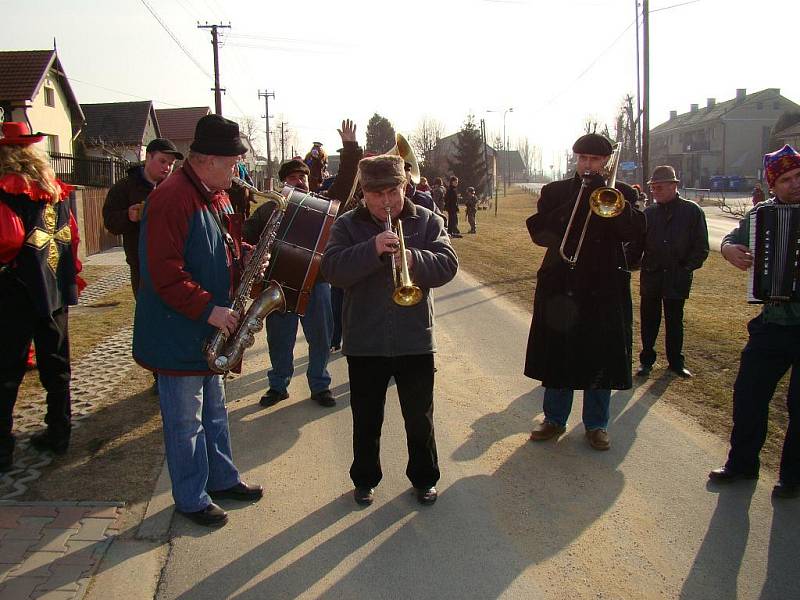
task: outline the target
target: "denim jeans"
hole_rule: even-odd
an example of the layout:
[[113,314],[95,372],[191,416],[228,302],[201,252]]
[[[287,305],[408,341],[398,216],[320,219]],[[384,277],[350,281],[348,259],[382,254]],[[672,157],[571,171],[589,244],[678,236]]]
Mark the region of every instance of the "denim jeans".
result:
[[309,347],[309,362],[307,370],[307,377],[310,390],[313,394],[330,388],[331,376],[327,370],[333,326],[330,283],[317,283],[312,289],[305,315],[301,317],[294,313],[273,313],[266,319],[267,340],[271,365],[268,373],[269,387],[280,392],[286,391],[294,372],[294,349],[297,335],[298,321],[302,324],[304,333]]
[[[582,419],[586,430],[601,429],[606,429],[609,421],[610,389],[590,389],[584,391],[584,397]],[[568,389],[545,388],[544,401],[544,412],[546,420],[565,427],[571,410],[574,390]]]
[[212,502],[206,490],[224,490],[240,482],[239,473],[232,460],[227,415],[222,377],[218,375],[208,376],[171,376],[160,374],[158,384],[167,461],[172,484],[172,493],[177,510],[184,512],[200,511]]

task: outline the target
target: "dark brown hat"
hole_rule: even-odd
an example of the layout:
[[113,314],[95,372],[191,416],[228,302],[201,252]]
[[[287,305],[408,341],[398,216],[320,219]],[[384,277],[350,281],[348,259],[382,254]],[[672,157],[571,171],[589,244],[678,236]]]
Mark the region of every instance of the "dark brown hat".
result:
[[373,157],[365,158],[359,162],[359,175],[362,189],[367,192],[375,192],[380,191],[406,183],[406,176],[404,170],[404,161],[402,157],[394,155],[381,155]]
[[675,169],[671,166],[665,165],[655,167],[651,179],[647,182],[648,184],[657,183],[679,183],[679,179],[677,179]]
[[302,172],[307,175],[310,175],[310,169],[301,159],[292,159],[282,164],[279,170],[278,175],[280,181],[284,182],[289,175],[295,172]]
[[610,156],[613,151],[613,146],[611,141],[603,135],[595,133],[590,133],[584,135],[577,139],[572,148],[574,154],[584,154],[600,156]]
[[247,149],[240,138],[239,127],[237,123],[218,115],[213,114],[202,117],[197,123],[193,142],[190,146],[190,150],[203,154],[215,156],[238,156],[246,153]]

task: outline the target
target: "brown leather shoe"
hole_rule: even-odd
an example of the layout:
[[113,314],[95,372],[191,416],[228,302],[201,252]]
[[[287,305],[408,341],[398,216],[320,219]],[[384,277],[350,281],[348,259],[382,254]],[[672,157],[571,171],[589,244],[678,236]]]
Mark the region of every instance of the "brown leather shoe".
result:
[[592,430],[587,430],[585,434],[590,445],[594,450],[603,451],[610,449],[610,439],[606,430],[604,429],[594,429]]
[[550,421],[544,420],[532,430],[530,437],[530,441],[545,441],[559,436],[565,432],[565,427],[557,424]]

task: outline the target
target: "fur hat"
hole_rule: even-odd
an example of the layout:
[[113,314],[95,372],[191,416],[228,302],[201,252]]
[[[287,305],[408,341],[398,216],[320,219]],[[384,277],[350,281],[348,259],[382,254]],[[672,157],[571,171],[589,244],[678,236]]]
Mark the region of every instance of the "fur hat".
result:
[[310,170],[303,160],[297,159],[296,158],[283,163],[281,166],[278,173],[278,177],[281,182],[284,182],[289,175],[295,172],[302,172],[307,175],[310,175]]
[[613,151],[613,146],[611,141],[603,135],[595,133],[589,133],[578,138],[572,147],[573,153],[580,154],[602,156],[610,156]]
[[653,174],[647,184],[658,183],[679,183],[679,180],[677,179],[675,170],[672,166],[666,165],[655,167]]
[[361,185],[363,190],[367,192],[375,192],[380,191],[406,183],[406,176],[404,170],[404,161],[402,157],[394,155],[379,155],[374,157],[365,158],[360,161],[358,166]]
[[800,168],[800,154],[795,149],[788,145],[784,145],[784,147],[775,152],[764,155],[764,169],[769,187],[773,188],[776,180],[782,175],[792,170]]
[[238,156],[246,153],[247,149],[240,138],[239,127],[237,123],[216,114],[203,116],[197,123],[193,141],[190,146],[190,150],[203,154],[215,156]]

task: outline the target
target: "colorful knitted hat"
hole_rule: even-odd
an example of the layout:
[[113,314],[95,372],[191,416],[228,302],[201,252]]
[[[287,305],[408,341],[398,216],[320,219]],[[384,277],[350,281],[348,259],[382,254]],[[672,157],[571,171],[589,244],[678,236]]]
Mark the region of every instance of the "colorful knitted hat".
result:
[[764,155],[764,169],[769,187],[773,188],[776,180],[782,175],[792,170],[800,168],[800,154],[795,149],[788,145],[784,145],[780,150]]

